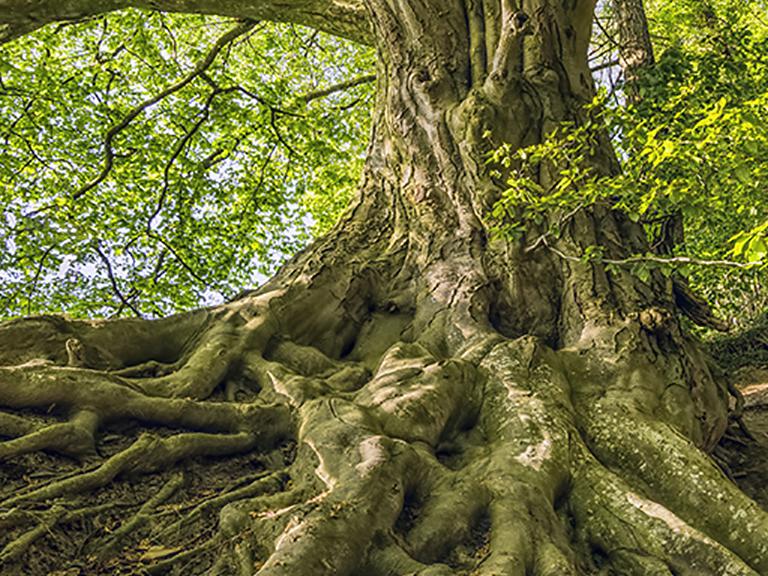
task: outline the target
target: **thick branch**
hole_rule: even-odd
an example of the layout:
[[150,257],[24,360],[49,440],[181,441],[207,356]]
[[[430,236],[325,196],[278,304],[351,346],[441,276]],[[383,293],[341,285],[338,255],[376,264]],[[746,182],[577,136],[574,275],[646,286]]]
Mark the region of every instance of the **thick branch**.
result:
[[294,0],[287,2],[276,0],[263,0],[256,2],[245,0],[164,0],[160,2],[153,0],[72,0],[64,2],[60,0],[0,0],[0,44],[14,39],[52,22],[79,20],[116,10],[131,7],[176,12],[225,16],[301,24],[369,45],[372,41],[372,35],[363,3],[358,0]]
[[306,93],[299,98],[306,103],[314,100],[323,98],[332,94],[367,83],[372,82],[376,80],[376,74],[367,74],[349,80],[343,81],[326,88]]

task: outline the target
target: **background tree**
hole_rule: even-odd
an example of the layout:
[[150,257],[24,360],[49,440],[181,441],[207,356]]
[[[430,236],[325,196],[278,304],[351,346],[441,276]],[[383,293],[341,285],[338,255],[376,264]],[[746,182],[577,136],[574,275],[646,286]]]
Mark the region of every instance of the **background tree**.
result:
[[[373,0],[244,4],[236,1],[178,0],[166,9],[238,17],[181,80],[161,90],[179,92],[194,80],[208,86],[210,101],[244,87],[233,78],[209,74],[208,65],[229,43],[257,27],[255,19],[295,22],[375,46],[377,86],[370,141],[356,198],[336,226],[279,270],[266,284],[225,304],[159,320],[77,321],[51,315],[12,321],[0,326],[0,432],[8,438],[0,446],[7,481],[2,495],[3,561],[8,570],[35,573],[71,566],[87,573],[394,574],[762,574],[768,573],[768,515],[718,470],[707,455],[729,424],[728,385],[713,377],[705,357],[680,325],[671,281],[656,268],[633,274],[634,255],[649,253],[645,230],[627,200],[623,211],[599,187],[617,182],[620,167],[605,131],[594,130],[594,91],[588,59],[594,4],[588,1],[468,2]],[[12,39],[49,22],[89,17],[136,2],[37,2],[1,1],[2,37]],[[111,146],[123,124],[157,103],[141,94],[119,114],[101,142],[93,172],[69,190],[64,203],[83,204],[102,187],[118,156]],[[585,136],[573,146],[552,146],[565,124]],[[518,153],[534,146],[559,152],[532,162]],[[551,197],[583,193],[575,207]],[[165,169],[159,196],[162,206],[171,171]],[[28,552],[44,538],[48,553]],[[568,152],[575,148],[582,158],[572,165]],[[269,118],[290,111],[272,105]],[[195,125],[181,126],[181,141]],[[504,144],[507,153],[487,161]],[[510,202],[512,191],[527,202]]]
[[[612,86],[607,118],[620,152],[625,175],[604,187],[603,194],[611,193],[634,219],[643,221],[648,230],[653,253],[679,258],[675,273],[709,301],[730,326],[744,328],[765,312],[765,266],[686,266],[686,260],[764,262],[766,166],[768,131],[761,118],[768,114],[766,44],[768,26],[761,2],[649,2],[650,27],[635,3],[613,3],[603,15],[594,54],[605,84]],[[634,47],[632,55],[614,60],[618,45]],[[622,63],[621,73],[627,82],[605,72],[611,64]],[[646,41],[653,35],[658,58],[654,58],[654,47]],[[638,63],[634,70],[627,70],[627,62]],[[623,99],[628,88],[635,94]]]
[[619,56],[619,63],[621,67],[625,84],[624,88],[630,98],[640,96],[631,92],[635,91],[635,84],[643,70],[651,68],[655,62],[654,50],[651,40],[645,8],[641,0],[613,0],[611,7],[613,11],[613,17],[617,31],[615,39]]

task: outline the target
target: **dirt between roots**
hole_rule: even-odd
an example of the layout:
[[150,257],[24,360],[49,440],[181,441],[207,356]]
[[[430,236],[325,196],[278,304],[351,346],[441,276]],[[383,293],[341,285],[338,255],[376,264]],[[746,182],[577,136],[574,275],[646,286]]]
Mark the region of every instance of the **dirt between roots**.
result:
[[764,509],[768,509],[768,369],[762,368],[748,367],[738,370],[734,377],[735,383],[744,396],[745,404],[743,420],[753,439],[748,438],[737,424],[732,424],[715,452],[716,456],[721,456],[727,465],[724,469],[746,494],[758,502]]
[[[257,479],[288,468],[295,458],[295,445],[286,444],[269,454],[254,453],[221,459],[201,458],[159,473],[130,477],[121,477],[93,493],[69,498],[65,504],[68,510],[87,510],[83,516],[59,522],[38,539],[18,560],[0,567],[0,576],[145,576],[155,573],[152,568],[184,551],[199,549],[189,560],[176,563],[160,573],[190,576],[207,573],[217,558],[222,542],[201,550],[216,532],[220,506],[205,510],[190,521],[178,525],[168,534],[167,529],[200,505],[217,496],[241,489]],[[734,377],[745,398],[744,423],[754,439],[750,439],[734,421],[712,456],[727,475],[764,508],[768,510],[768,370],[751,367],[738,370]],[[97,463],[81,463],[65,457],[44,453],[32,453],[0,463],[0,498],[26,491],[30,486],[79,472]],[[101,561],[96,557],[100,542],[107,538],[178,474],[182,475],[180,488],[153,511],[151,520],[123,541],[123,547],[109,560]],[[100,439],[100,454],[104,458],[126,447],[144,431],[163,436],[170,430],[126,425],[104,431]],[[449,564],[461,565],[467,556],[482,558],[488,546],[488,527],[482,518],[469,540],[449,555]],[[0,549],[41,520],[48,507],[40,506],[28,511],[30,522],[20,528],[3,527],[3,516],[8,510],[0,510]],[[275,489],[279,491],[290,490],[290,479]],[[415,499],[410,505],[418,507]]]
[[[217,530],[219,507],[202,512],[194,520],[183,524],[164,537],[162,544],[153,535],[167,528],[201,504],[216,496],[237,490],[258,478],[288,467],[293,461],[295,450],[293,444],[285,444],[271,454],[254,453],[217,459],[208,458],[193,460],[167,471],[132,477],[120,477],[105,487],[88,494],[71,497],[66,504],[67,510],[94,509],[93,513],[56,524],[48,533],[40,537],[18,561],[0,567],[0,576],[148,576],[154,565],[184,550],[191,550],[208,541]],[[80,472],[89,466],[61,456],[37,452],[13,458],[0,464],[0,497],[8,497],[46,480]],[[154,510],[150,522],[123,541],[124,547],[109,560],[100,562],[96,556],[100,547],[97,543],[107,538],[178,474],[182,475],[180,488],[167,500]],[[217,558],[217,547],[213,546],[185,562],[180,562],[161,573],[192,575],[205,574]],[[116,451],[146,429],[131,431],[124,429],[106,432],[103,445],[106,452]],[[2,525],[3,509],[0,513],[0,548],[35,525],[30,523],[20,529],[11,529]],[[151,433],[162,435],[164,430],[152,427]],[[40,506],[40,515],[49,508]],[[30,516],[39,513],[32,509]]]

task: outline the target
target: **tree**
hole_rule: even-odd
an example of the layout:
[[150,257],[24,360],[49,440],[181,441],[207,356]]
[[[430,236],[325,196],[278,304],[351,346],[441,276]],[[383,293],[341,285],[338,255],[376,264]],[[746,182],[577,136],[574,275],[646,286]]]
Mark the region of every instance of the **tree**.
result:
[[644,7],[640,0],[614,0],[612,7],[615,14],[615,19],[618,35],[618,47],[620,58],[620,63],[625,80],[632,92],[632,83],[636,82],[638,73],[654,64],[655,58]]
[[[647,43],[648,32],[643,33],[645,18],[630,1],[625,6],[616,2],[615,16],[627,21],[615,25],[620,44],[635,48],[633,57],[621,59],[624,77],[633,81],[620,85],[629,98],[610,106],[608,117],[620,149],[623,173],[607,186],[633,216],[645,222],[652,239],[650,248],[657,254],[674,254],[708,260],[739,259],[756,262],[765,259],[765,212],[761,207],[765,184],[764,172],[768,135],[760,118],[766,114],[766,22],[760,18],[760,5],[751,3],[705,2],[649,3],[659,62],[654,65],[653,47]],[[725,273],[710,266],[681,271],[698,291],[714,304],[715,310],[733,327],[755,320],[764,308],[759,295],[763,271],[756,266],[734,267]],[[689,292],[678,275],[679,294],[685,300]],[[625,64],[629,60],[647,64],[630,71]],[[724,325],[714,317],[711,326]]]
[[[455,2],[377,0],[244,3],[226,0],[179,0],[172,3],[93,1],[58,3],[2,0],[2,38],[11,39],[45,24],[132,6],[295,22],[376,46],[377,95],[371,140],[357,199],[334,228],[282,268],[270,281],[226,304],[158,320],[78,321],[48,316],[6,322],[0,329],[0,431],[9,438],[0,447],[5,462],[43,450],[82,460],[82,465],[59,465],[50,478],[18,480],[2,498],[5,566],[31,573],[74,563],[88,573],[128,571],[279,575],[288,574],[757,574],[768,574],[768,515],[728,480],[707,455],[729,424],[729,392],[723,380],[714,377],[699,346],[681,327],[671,281],[656,271],[641,279],[620,264],[631,254],[648,252],[645,230],[603,199],[522,222],[515,209],[495,210],[513,166],[488,164],[489,153],[505,143],[513,150],[540,143],[561,123],[586,124],[594,91],[587,60],[594,2],[533,0],[520,7],[509,1]],[[52,560],[23,556],[29,545],[58,527],[79,527],[91,537],[57,541],[62,555]],[[607,136],[598,133],[585,160],[598,175],[614,175],[619,167]],[[541,163],[534,178],[542,191],[558,183],[557,157]],[[222,489],[221,478],[234,468],[240,476]],[[518,235],[492,233],[506,225]]]

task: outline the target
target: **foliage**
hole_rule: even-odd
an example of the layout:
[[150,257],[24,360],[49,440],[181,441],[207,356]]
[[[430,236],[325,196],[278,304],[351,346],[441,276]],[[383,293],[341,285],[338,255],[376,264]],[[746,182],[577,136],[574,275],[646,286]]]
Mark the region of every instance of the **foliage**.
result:
[[489,159],[490,164],[497,167],[497,177],[503,172],[508,172],[507,183],[508,187],[494,206],[492,212],[496,232],[521,237],[530,221],[540,225],[546,223],[549,234],[559,234],[558,215],[589,205],[606,196],[611,180],[597,172],[595,164],[591,160],[599,146],[598,140],[605,127],[600,99],[596,99],[587,109],[589,119],[578,125],[573,122],[563,123],[556,128],[540,143],[514,150],[507,143],[494,150]]
[[[652,250],[657,250],[662,228],[678,213],[684,221],[685,237],[675,248],[675,254],[706,261],[733,260],[763,264],[762,270],[742,268],[739,272],[675,266],[680,272],[690,275],[695,287],[731,318],[744,314],[743,301],[754,295],[755,284],[764,273],[768,246],[768,55],[768,24],[744,16],[759,3],[740,3],[740,10],[729,10],[739,3],[723,1],[716,3],[662,3],[656,12],[651,12],[654,37],[666,39],[655,67],[645,70],[637,85],[640,97],[628,103],[619,93],[605,90],[587,109],[585,121],[560,126],[542,143],[510,154],[502,148],[490,160],[510,168],[509,187],[494,209],[499,231],[520,233],[529,219],[541,223],[553,209],[560,218],[548,219],[548,234],[557,234],[563,218],[579,206],[602,200],[626,212],[632,220],[645,222]],[[621,172],[615,175],[597,174],[587,160],[593,152],[597,136],[606,129],[611,135],[621,163]],[[651,268],[664,267],[659,258],[639,255],[627,262],[645,276]],[[768,305],[768,299],[753,311],[754,315]]]
[[[367,138],[372,88],[365,80],[372,67],[371,51],[313,31],[281,25],[240,23],[207,17],[128,10],[82,23],[48,27],[0,49],[0,139],[0,199],[5,207],[0,222],[0,316],[63,310],[73,315],[159,315],[224,299],[269,274],[285,257],[334,224],[356,186]],[[602,199],[646,224],[652,245],[670,216],[681,214],[687,234],[674,253],[702,260],[765,261],[768,250],[768,25],[762,0],[685,0],[678,2],[646,1],[659,62],[639,79],[639,99],[628,104],[618,86],[607,89],[589,106],[584,120],[560,126],[543,143],[514,152],[502,147],[492,159],[508,177],[509,188],[493,210],[498,232],[521,236],[529,221],[553,235],[576,208]],[[716,270],[676,266],[727,315],[736,317],[761,286],[761,270]],[[623,168],[619,175],[597,174],[589,161],[604,130],[611,134]],[[665,264],[638,254],[629,264],[642,276]],[[246,28],[221,47],[204,71],[199,66],[226,34],[239,26]],[[592,261],[605,259],[598,246],[574,257]],[[115,128],[134,114],[133,120],[110,137]],[[115,157],[105,172],[110,149]]]
[[0,139],[0,201],[4,207],[0,225],[0,315],[7,316],[63,310],[73,315],[163,314],[224,299],[262,278],[316,234],[329,227],[347,203],[361,170],[371,97],[371,83],[362,83],[340,91],[317,92],[366,73],[372,66],[372,53],[346,42],[300,27],[128,10],[74,25],[51,26],[0,48]]

